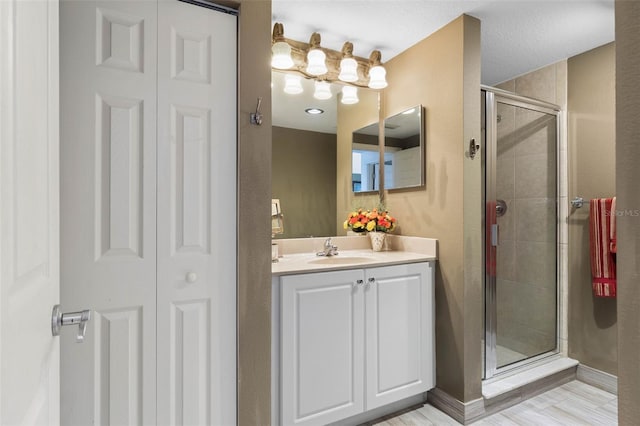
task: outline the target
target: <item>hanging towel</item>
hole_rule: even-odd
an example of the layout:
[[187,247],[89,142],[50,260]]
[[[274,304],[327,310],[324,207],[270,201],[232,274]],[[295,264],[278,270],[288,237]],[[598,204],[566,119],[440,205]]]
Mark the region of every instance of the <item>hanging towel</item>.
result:
[[616,297],[616,274],[615,255],[611,250],[611,236],[612,216],[615,216],[615,210],[612,210],[613,198],[590,199],[590,251],[592,278],[592,288],[595,296],[604,297]]

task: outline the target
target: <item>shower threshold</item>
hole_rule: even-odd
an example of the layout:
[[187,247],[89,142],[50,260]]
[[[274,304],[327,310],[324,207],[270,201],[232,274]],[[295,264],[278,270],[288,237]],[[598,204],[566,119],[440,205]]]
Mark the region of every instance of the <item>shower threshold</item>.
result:
[[[578,361],[558,354],[555,354],[538,361],[496,377],[483,381],[482,386],[482,392],[484,400],[489,400],[501,397],[507,397],[512,393],[525,399],[546,390],[564,383],[564,382],[575,379]],[[528,396],[524,397],[526,393]]]

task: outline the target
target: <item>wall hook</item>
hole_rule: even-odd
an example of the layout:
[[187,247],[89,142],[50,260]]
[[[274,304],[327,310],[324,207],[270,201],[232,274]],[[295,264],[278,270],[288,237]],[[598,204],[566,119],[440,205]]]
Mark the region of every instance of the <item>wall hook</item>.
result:
[[480,145],[476,143],[475,137],[470,140],[469,149],[469,155],[471,159],[475,159],[474,158],[476,154],[479,150],[480,149]]
[[257,104],[255,113],[251,113],[250,116],[250,123],[258,126],[262,124],[263,119],[262,115],[260,111],[262,99],[263,98],[259,97],[257,99]]

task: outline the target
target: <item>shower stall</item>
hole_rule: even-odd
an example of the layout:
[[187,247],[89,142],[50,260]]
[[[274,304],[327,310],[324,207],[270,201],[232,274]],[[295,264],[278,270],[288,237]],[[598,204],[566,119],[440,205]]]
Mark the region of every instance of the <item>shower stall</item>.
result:
[[484,139],[483,171],[484,175],[483,196],[485,208],[485,263],[485,299],[484,380],[551,355],[558,353],[559,294],[558,283],[558,208],[558,167],[559,108],[554,105],[484,86],[482,92]]

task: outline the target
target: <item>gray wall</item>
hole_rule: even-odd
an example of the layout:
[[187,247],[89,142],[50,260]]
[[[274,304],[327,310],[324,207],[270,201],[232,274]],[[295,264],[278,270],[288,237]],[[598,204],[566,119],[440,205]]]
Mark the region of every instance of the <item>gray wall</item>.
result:
[[480,21],[467,15],[463,15],[395,57],[386,63],[389,86],[383,94],[381,116],[391,116],[421,103],[426,109],[426,186],[417,190],[384,192],[386,205],[399,222],[398,232],[404,235],[438,238],[438,259],[436,273],[436,383],[438,388],[461,401],[470,401],[481,397],[482,285],[482,232],[481,173],[479,157],[473,160],[465,156],[470,138],[480,139]]
[[[616,188],[618,199],[617,210],[640,211],[640,192],[637,187],[640,180],[640,145],[637,140],[640,133],[640,121],[638,115],[640,108],[640,84],[638,78],[640,67],[640,33],[637,26],[640,21],[640,2],[635,1],[618,0],[615,2],[616,12]],[[637,425],[640,414],[640,317],[640,216],[626,215],[619,218],[617,225],[618,235],[617,274],[618,280],[618,378],[619,392],[618,401],[619,425]]]
[[[616,171],[615,156],[615,48],[612,43],[568,59],[568,114],[569,158],[569,197],[580,196],[586,199],[615,196]],[[595,297],[592,293],[589,246],[589,209],[588,204],[581,209],[569,210],[569,356],[588,366],[617,375],[617,350],[616,299]]]
[[[270,198],[271,172],[270,168],[271,148],[271,98],[270,39],[271,23],[271,0],[244,0],[240,2],[238,68],[239,72],[238,121],[238,223],[247,225],[238,227],[238,363],[237,371],[238,387],[238,426],[265,425],[270,424],[270,394],[271,272]],[[257,126],[249,124],[249,114],[255,111],[257,97],[262,97],[263,125]]]
[[280,238],[296,238],[314,236],[335,236],[336,222],[336,151],[337,138],[335,134],[321,133],[273,126],[272,131],[272,198],[280,198],[284,219],[284,233],[275,237]]

